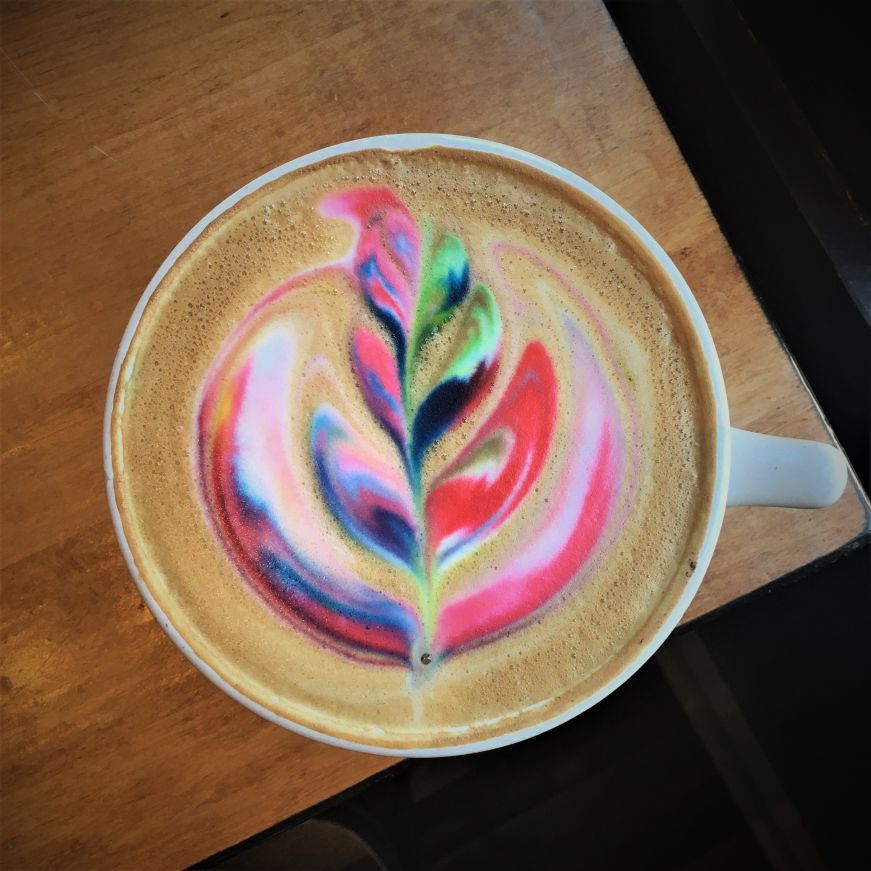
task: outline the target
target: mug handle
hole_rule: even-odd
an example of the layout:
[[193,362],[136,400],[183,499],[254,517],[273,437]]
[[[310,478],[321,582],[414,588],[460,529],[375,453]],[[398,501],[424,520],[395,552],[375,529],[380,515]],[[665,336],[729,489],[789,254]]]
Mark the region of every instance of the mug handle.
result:
[[731,428],[732,457],[727,500],[727,506],[774,506],[804,508],[817,508],[829,506],[839,499],[845,488],[847,479],[847,463],[841,451],[828,444],[812,441],[766,435]]

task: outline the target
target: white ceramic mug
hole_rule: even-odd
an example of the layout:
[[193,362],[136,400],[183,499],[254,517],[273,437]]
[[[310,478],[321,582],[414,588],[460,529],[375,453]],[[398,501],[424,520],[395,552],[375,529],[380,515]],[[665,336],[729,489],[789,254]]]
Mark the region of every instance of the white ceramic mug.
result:
[[[104,462],[108,496],[114,527],[131,574],[156,619],[193,664],[226,693],[267,720],[311,738],[345,748],[387,755],[428,757],[464,754],[504,746],[547,731],[593,706],[629,678],[660,647],[685,612],[702,582],[718,538],[727,506],[761,505],[809,508],[829,506],[839,498],[847,481],[847,464],[838,449],[822,443],[763,435],[730,428],[727,399],[719,361],[708,326],[692,293],[670,258],[650,234],[616,202],[579,176],[541,157],[501,144],[473,138],[440,134],[397,134],[360,139],[316,151],[275,168],[240,188],[208,213],[177,245],[151,279],[129,322],[113,365],[104,420]],[[692,321],[705,354],[708,374],[716,401],[716,473],[710,517],[694,570],[687,580],[682,594],[661,627],[619,674],[593,694],[554,718],[489,739],[456,746],[406,750],[385,748],[341,740],[300,725],[278,715],[239,692],[196,655],[168,619],[139,575],[124,533],[114,491],[111,428],[113,403],[119,372],[146,303],[172,265],[214,220],[249,194],[284,175],[333,156],[373,148],[400,151],[434,146],[489,153],[523,163],[579,189],[623,224],[653,256],[669,276]]]

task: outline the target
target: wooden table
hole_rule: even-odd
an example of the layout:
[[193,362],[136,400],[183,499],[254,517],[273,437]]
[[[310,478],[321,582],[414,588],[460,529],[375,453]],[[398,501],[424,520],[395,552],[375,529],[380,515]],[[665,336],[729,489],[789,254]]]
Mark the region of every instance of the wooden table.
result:
[[[388,766],[389,760],[325,747],[270,726],[226,697],[196,672],[163,634],[138,598],[112,534],[103,489],[100,421],[111,362],[127,319],[150,276],[179,238],[218,200],[269,167],[327,144],[375,133],[434,129],[500,140],[549,157],[589,178],[638,216],[674,258],[701,302],[722,356],[734,423],[765,432],[827,439],[819,412],[762,314],[704,201],[604,9],[596,2],[341,2],[299,3],[114,2],[4,3],[2,36],[3,152],[3,356],[2,827],[4,868],[174,868],[209,855]],[[867,527],[863,505],[852,484],[840,502],[827,510],[737,509],[729,511],[713,565],[688,617],[697,616],[843,545]]]

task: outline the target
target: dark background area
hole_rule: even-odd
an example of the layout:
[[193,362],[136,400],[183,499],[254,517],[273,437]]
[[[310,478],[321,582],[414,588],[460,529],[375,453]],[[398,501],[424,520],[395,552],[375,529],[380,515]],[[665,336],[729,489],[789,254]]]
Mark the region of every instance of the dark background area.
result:
[[[869,783],[871,556],[867,534],[835,554],[681,629],[632,680],[583,716],[531,741],[474,757],[409,761],[207,862],[202,867],[363,869],[600,868],[854,868],[864,855]],[[614,0],[606,5],[769,318],[801,369],[867,490],[869,479],[869,398],[871,394],[871,116],[869,112],[868,39],[859,4],[695,0],[684,2]]]
[[807,380],[867,492],[869,485],[871,372],[871,122],[867,33],[863,5],[840,1],[803,3],[706,0],[648,2],[614,0],[606,4],[629,50],[759,300]]

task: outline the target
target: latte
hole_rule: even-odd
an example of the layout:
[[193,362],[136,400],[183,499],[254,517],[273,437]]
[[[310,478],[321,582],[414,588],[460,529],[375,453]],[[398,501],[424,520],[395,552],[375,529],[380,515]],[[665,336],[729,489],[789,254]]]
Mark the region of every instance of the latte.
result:
[[141,577],[163,612],[200,658],[243,694],[285,718],[334,737],[392,748],[443,746],[481,740],[548,720],[584,699],[620,672],[671,611],[696,560],[709,515],[715,451],[714,400],[700,347],[678,292],[641,244],[597,204],[570,186],[513,161],[461,150],[432,148],[419,151],[362,150],[293,172],[248,196],[212,223],[175,263],[149,300],[120,371],[112,421],[115,492],[124,531]]

